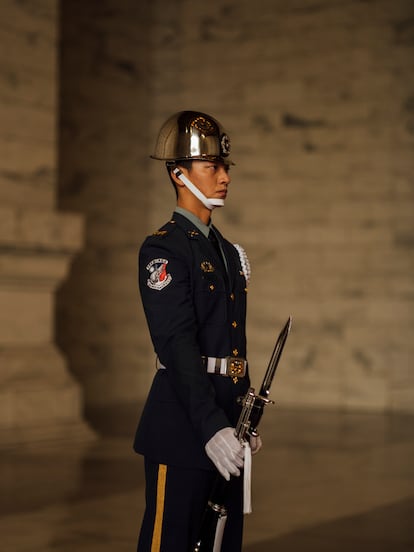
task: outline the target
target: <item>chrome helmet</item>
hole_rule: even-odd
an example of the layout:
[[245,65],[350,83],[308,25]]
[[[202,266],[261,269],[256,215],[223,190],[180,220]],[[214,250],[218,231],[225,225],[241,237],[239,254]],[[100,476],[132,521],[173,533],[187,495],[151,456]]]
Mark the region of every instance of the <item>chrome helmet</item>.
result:
[[201,112],[193,111],[181,111],[171,116],[162,126],[159,133],[152,158],[171,162],[182,160],[203,160],[218,161],[228,164],[234,164],[229,157],[230,151],[230,139],[219,122],[209,115]]

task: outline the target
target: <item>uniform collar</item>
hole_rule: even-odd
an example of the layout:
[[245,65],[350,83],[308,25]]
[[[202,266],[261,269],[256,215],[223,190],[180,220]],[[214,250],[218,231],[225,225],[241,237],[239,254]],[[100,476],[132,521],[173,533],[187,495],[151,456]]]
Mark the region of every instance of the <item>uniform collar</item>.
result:
[[204,224],[198,217],[189,211],[181,207],[177,206],[174,211],[175,212],[181,215],[191,222],[195,226],[196,226],[199,231],[207,238],[210,230],[211,224],[211,220],[209,225]]

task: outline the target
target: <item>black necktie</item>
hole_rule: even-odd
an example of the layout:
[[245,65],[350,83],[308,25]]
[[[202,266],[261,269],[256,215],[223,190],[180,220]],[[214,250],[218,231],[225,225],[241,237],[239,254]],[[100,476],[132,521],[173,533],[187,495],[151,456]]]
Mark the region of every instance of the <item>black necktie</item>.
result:
[[209,241],[212,243],[216,251],[219,258],[222,263],[224,268],[226,267],[223,257],[223,253],[222,253],[218,239],[213,229],[211,227],[208,236]]

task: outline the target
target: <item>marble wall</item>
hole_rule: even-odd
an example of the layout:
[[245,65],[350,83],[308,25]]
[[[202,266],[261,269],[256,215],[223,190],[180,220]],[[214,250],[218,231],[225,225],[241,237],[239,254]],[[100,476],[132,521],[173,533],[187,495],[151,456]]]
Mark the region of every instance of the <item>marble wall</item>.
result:
[[6,0],[0,6],[0,246],[0,392],[3,423],[8,427],[23,427],[29,419],[40,427],[53,418],[78,424],[83,401],[85,410],[141,401],[146,395],[153,371],[153,355],[136,287],[136,254],[144,237],[168,220],[175,200],[162,163],[149,160],[158,127],[174,110],[197,109],[212,113],[228,128],[237,165],[232,170],[231,192],[224,209],[215,213],[215,222],[230,240],[242,244],[249,254],[253,272],[249,293],[249,355],[253,382],[258,386],[279,329],[290,314],[294,323],[275,384],[274,397],[283,406],[413,412],[414,232],[413,146],[414,138],[414,8],[411,0],[383,0],[332,2],[261,0],[253,6],[247,0],[201,3],[184,0],[123,1],[37,0]]
[[57,300],[57,340],[69,360],[72,371],[84,389],[87,411],[105,409],[107,405],[140,400],[145,393],[153,373],[154,361],[139,300],[137,286],[137,253],[139,245],[148,231],[150,182],[148,178],[149,148],[148,125],[152,111],[149,95],[152,76],[149,36],[151,32],[150,3],[132,0],[97,2],[85,2],[81,0],[63,0],[61,4],[60,119],[58,204],[61,210],[81,214],[85,221],[85,244],[72,266],[71,273],[59,290]]
[[[249,297],[249,355],[254,381],[259,384],[278,330],[290,313],[295,319],[274,392],[278,404],[304,407],[414,411],[414,351],[412,338],[414,326],[414,155],[414,50],[413,3],[406,0],[333,3],[329,0],[318,2],[261,0],[253,5],[245,0],[199,4],[187,0],[171,3],[160,0],[154,2],[155,17],[152,36],[152,133],[174,110],[194,108],[211,112],[229,129],[237,166],[232,169],[233,181],[226,208],[214,215],[216,222],[233,241],[243,244],[251,258],[252,276]],[[153,165],[151,214],[154,228],[167,217],[172,198],[160,167]]]

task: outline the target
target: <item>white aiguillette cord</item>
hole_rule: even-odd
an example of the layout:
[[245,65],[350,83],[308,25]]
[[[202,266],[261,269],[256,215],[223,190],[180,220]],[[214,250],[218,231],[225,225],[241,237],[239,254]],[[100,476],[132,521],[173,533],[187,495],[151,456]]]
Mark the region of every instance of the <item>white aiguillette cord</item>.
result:
[[252,512],[251,495],[251,481],[252,459],[251,448],[249,442],[245,441],[243,444],[245,452],[244,457],[244,470],[243,493],[243,514],[249,514]]

